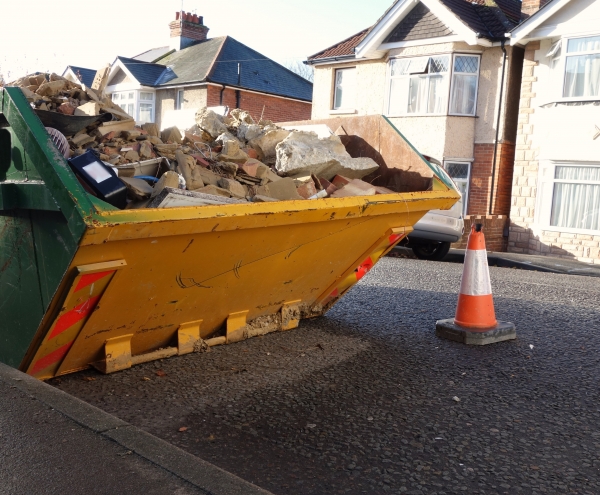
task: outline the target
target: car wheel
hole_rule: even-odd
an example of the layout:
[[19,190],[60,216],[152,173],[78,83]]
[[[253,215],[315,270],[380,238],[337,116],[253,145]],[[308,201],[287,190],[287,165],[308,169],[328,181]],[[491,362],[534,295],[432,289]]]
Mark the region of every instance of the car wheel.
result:
[[417,258],[425,260],[440,261],[448,254],[451,244],[450,242],[445,242],[433,243],[420,245],[412,247],[413,252]]

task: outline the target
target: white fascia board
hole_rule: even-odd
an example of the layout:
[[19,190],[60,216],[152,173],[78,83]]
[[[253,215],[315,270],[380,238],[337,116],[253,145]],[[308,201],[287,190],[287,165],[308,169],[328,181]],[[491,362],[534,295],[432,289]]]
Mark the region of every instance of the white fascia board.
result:
[[416,5],[419,0],[399,0],[371,31],[359,44],[355,49],[356,58],[367,58],[374,59],[380,58],[386,53],[378,49],[383,41],[391,32],[395,27]]
[[349,57],[344,59],[334,60],[333,59],[311,64],[315,67],[337,65],[335,66],[344,65],[355,65],[358,63],[366,61],[373,60],[373,59]]
[[510,44],[513,45],[520,43],[525,44],[533,39],[528,38],[529,34],[570,2],[572,0],[550,0],[552,1],[531,17],[509,33],[506,34],[510,36]]
[[[127,75],[129,77],[133,80],[137,82],[137,80],[133,75],[119,59],[118,58],[112,63],[107,83],[107,87],[117,71],[117,69],[120,69],[124,71]],[[138,85],[139,87],[139,82]]]
[[64,77],[69,73],[78,80],[78,79],[76,75],[70,66],[68,66],[64,71],[61,76]]

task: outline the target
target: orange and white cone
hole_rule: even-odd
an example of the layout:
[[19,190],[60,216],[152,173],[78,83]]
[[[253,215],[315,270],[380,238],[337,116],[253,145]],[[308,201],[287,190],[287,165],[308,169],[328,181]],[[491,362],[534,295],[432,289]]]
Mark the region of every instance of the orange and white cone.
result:
[[454,319],[436,321],[436,335],[468,344],[482,345],[517,338],[514,324],[507,322],[500,322],[496,320],[484,236],[481,223],[472,227],[469,237],[466,251],[461,285],[456,312]]

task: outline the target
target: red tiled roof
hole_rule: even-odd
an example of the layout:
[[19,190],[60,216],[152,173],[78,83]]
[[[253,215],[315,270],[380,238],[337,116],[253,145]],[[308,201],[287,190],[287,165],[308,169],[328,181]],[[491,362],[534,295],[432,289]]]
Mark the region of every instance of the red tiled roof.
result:
[[[521,2],[516,0],[462,0],[439,0],[448,8],[464,23],[470,28],[484,37],[490,39],[499,39],[504,38],[504,33],[519,23]],[[312,61],[337,57],[349,56],[354,54],[354,50],[368,34],[385,16],[398,1],[396,0],[392,5],[374,25],[346,39],[311,56],[307,60]]]
[[329,58],[346,56],[354,54],[354,49],[364,38],[371,28],[367,28],[343,41],[325,49],[320,52],[308,57],[308,61],[320,59],[325,59]]

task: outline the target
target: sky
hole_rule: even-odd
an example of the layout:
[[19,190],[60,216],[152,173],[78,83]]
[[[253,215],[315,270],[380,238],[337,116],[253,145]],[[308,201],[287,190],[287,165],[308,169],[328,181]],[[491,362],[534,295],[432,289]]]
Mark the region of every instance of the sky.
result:
[[62,74],[67,65],[96,69],[113,62],[116,56],[132,57],[151,48],[169,45],[169,24],[175,17],[175,12],[182,9],[204,17],[204,24],[210,28],[209,37],[228,35],[278,62],[300,60],[340,41],[373,24],[393,2],[393,0],[120,0],[83,1],[79,0],[13,0],[0,18],[0,72],[7,82],[32,72],[50,71]]

